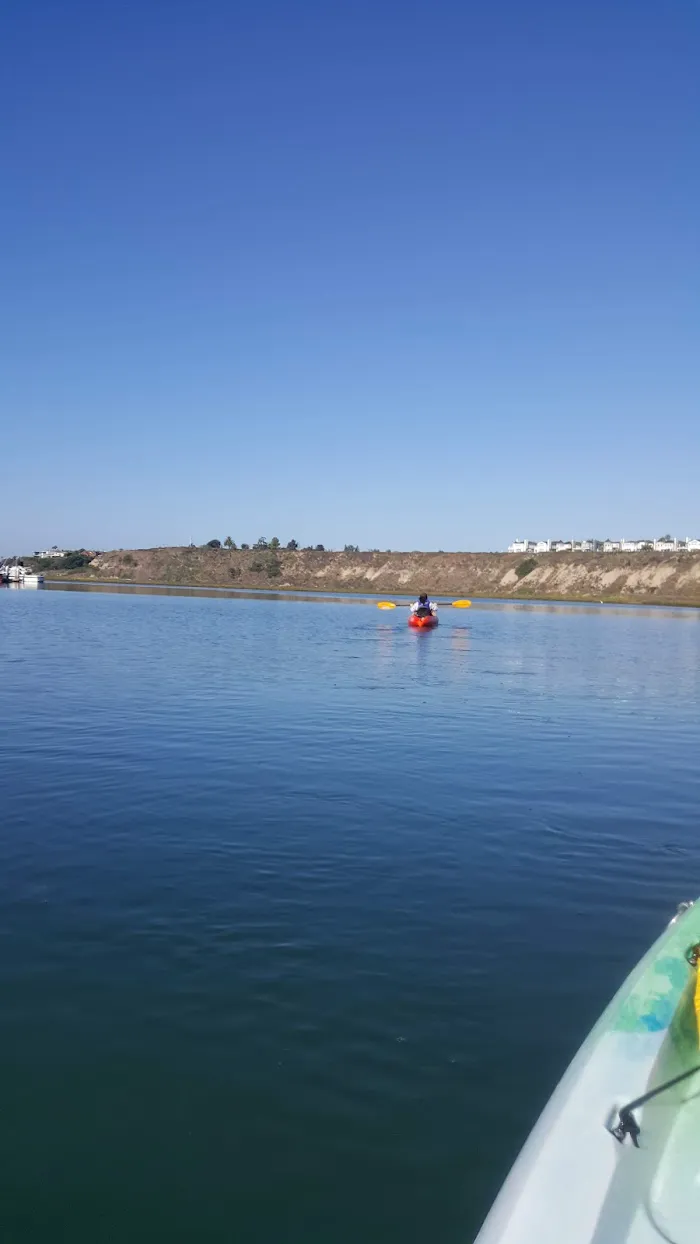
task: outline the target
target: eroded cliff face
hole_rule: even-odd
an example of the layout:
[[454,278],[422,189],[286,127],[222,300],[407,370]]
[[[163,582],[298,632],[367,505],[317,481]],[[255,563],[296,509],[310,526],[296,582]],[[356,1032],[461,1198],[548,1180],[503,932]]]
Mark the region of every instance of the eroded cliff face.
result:
[[534,567],[521,555],[473,553],[349,553],[272,550],[229,551],[224,549],[176,547],[168,548],[122,550],[101,554],[90,564],[88,576],[83,570],[67,577],[161,584],[285,590],[346,591],[389,594],[426,592],[456,596],[590,600],[620,599],[646,602],[700,605],[700,554],[668,553],[608,554],[548,554],[537,558]]

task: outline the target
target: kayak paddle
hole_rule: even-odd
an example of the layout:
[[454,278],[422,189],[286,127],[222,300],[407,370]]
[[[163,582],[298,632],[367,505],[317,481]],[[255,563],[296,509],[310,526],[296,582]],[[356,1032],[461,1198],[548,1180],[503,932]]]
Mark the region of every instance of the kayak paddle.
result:
[[[471,605],[471,601],[465,599],[448,602],[438,602],[438,606],[442,608],[448,607],[463,608],[469,608]],[[386,601],[377,602],[377,608],[385,610],[390,610],[399,607],[410,607],[407,601],[398,603]]]

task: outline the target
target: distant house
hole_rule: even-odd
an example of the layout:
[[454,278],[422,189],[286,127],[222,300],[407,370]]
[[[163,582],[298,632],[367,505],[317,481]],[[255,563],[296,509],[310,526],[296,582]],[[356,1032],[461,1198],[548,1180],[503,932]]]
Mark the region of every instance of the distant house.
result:
[[602,552],[611,553],[621,552],[630,553],[648,550],[665,551],[683,551],[700,552],[700,539],[677,539],[669,537],[655,540],[641,539],[630,540],[626,539],[601,541],[593,538],[578,540],[515,540],[508,546],[508,552],[521,554],[526,553],[542,554],[550,552]]
[[61,558],[67,556],[67,550],[60,549],[56,546],[52,546],[50,549],[36,552],[35,556],[42,558]]

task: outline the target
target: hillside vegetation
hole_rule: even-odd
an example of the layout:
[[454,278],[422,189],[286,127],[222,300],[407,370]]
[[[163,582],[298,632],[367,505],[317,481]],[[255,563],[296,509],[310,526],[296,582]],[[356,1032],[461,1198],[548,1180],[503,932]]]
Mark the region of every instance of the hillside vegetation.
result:
[[124,550],[102,553],[81,570],[51,572],[52,578],[77,578],[154,584],[381,593],[387,595],[422,591],[455,596],[589,600],[623,600],[700,606],[700,554],[676,553],[595,554],[551,554],[525,559],[517,554],[459,553],[395,553],[269,549],[232,550],[206,546]]

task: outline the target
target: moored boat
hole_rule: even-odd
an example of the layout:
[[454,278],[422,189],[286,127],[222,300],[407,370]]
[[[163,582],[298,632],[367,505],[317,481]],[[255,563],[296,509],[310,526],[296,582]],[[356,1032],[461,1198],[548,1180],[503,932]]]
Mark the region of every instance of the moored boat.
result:
[[20,564],[16,564],[5,567],[7,582],[22,584],[29,586],[36,586],[44,581],[43,575],[31,571]]
[[526,1142],[478,1236],[477,1244],[677,1244],[696,1244],[700,1237],[700,990],[697,965],[700,958],[700,903],[684,904],[673,921],[625,981],[571,1063]]

